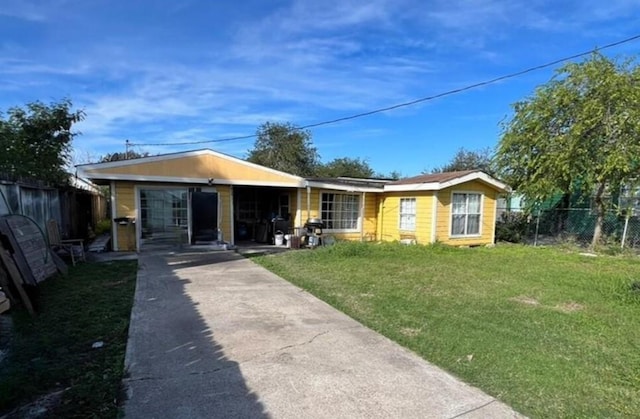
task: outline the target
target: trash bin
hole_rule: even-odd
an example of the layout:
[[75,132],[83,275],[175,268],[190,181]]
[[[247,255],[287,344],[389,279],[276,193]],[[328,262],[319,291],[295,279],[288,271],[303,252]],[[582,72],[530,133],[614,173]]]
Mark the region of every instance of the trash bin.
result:
[[277,246],[282,246],[284,243],[284,233],[281,231],[279,230],[275,232],[274,237],[274,245]]

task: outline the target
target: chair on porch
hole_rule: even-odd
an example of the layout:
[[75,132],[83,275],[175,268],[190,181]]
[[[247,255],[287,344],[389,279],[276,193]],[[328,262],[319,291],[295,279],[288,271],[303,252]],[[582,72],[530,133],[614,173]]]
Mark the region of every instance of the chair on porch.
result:
[[60,233],[57,222],[56,220],[52,219],[47,222],[47,233],[50,247],[54,251],[63,255],[69,255],[73,266],[75,266],[76,261],[86,261],[84,248],[83,239],[62,239]]

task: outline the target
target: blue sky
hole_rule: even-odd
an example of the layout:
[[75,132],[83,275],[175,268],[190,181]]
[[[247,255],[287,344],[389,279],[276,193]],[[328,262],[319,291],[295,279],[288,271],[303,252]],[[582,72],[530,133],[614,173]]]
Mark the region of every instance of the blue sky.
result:
[[[94,161],[106,153],[124,151],[126,138],[135,144],[170,143],[219,139],[256,133],[256,128],[265,121],[287,121],[297,125],[305,125],[355,114],[455,89],[565,57],[640,34],[640,3],[636,0],[433,0],[310,0],[240,1],[0,0],[0,111],[36,100],[50,102],[69,97],[76,108],[85,110],[87,119],[76,127],[83,133],[74,140],[75,163]],[[500,122],[511,114],[511,104],[532,94],[535,88],[553,77],[552,67],[471,91],[388,112],[313,129],[313,141],[324,161],[343,156],[366,159],[377,172],[397,170],[407,177],[446,163],[460,147],[475,149],[495,146],[500,139]],[[243,159],[255,140],[246,140],[183,146],[135,146],[136,150],[154,154],[208,147]],[[631,56],[640,51],[640,40],[603,51],[610,56]]]

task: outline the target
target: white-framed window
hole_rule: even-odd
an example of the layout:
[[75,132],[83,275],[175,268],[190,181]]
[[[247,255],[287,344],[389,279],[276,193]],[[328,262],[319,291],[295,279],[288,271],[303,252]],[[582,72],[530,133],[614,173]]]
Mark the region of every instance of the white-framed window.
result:
[[462,193],[454,192],[452,195],[451,232],[451,236],[476,236],[480,235],[481,210],[482,204],[482,195],[479,193]]
[[416,198],[401,198],[399,208],[399,229],[405,231],[415,231],[416,227]]
[[360,210],[360,196],[355,194],[335,193],[321,193],[321,218],[325,224],[327,229],[334,230],[357,230]]

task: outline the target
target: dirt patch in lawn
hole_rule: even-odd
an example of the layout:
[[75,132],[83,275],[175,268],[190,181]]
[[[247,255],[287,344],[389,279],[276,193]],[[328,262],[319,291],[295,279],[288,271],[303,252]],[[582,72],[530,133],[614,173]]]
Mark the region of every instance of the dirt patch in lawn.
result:
[[533,297],[523,296],[516,296],[518,297],[514,297],[510,298],[510,300],[516,302],[527,305],[534,306],[539,306],[540,302],[534,298]]
[[421,329],[411,328],[401,328],[400,331],[401,334],[408,337],[413,337],[417,336],[421,333]]
[[574,302],[569,301],[571,302],[566,302],[561,304],[557,304],[554,308],[559,311],[563,312],[568,313],[579,311],[584,309],[584,305]]

